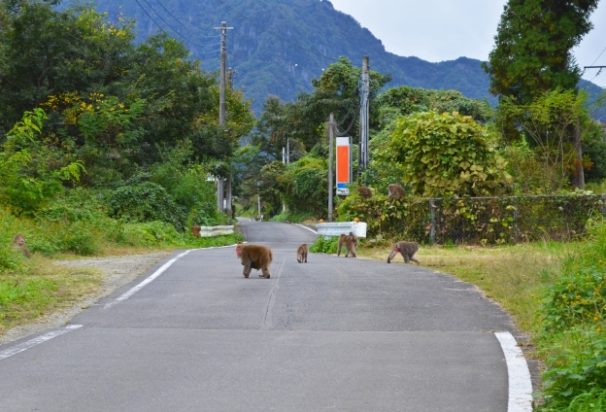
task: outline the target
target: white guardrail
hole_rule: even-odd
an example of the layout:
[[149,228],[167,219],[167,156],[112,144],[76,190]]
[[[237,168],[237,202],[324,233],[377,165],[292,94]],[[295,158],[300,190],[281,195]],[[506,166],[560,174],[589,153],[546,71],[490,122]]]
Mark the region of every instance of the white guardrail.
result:
[[234,234],[234,225],[221,225],[217,226],[200,226],[200,237],[208,237],[220,235],[230,234]]
[[334,222],[320,223],[316,225],[316,230],[320,235],[327,236],[338,236],[342,234],[348,234],[351,232],[359,238],[366,238],[367,227],[367,223],[363,222],[355,222]]

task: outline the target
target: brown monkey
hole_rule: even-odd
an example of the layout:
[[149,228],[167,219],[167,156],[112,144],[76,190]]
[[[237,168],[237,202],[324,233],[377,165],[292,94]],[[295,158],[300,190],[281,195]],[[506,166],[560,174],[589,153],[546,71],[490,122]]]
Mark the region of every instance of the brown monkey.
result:
[[361,186],[357,188],[359,195],[363,198],[367,199],[372,197],[372,191],[369,187],[363,186]]
[[302,244],[298,247],[297,252],[297,262],[300,263],[307,263],[308,248],[307,244]]
[[245,278],[248,278],[252,269],[262,270],[262,275],[258,275],[263,278],[269,279],[270,277],[269,267],[272,261],[272,251],[268,246],[237,243],[236,250],[237,257],[241,259],[241,262],[244,267],[243,274]]
[[28,248],[26,244],[25,237],[21,234],[17,234],[14,238],[12,243],[14,248],[20,250],[22,254],[26,257],[30,258],[30,253]]
[[403,198],[405,194],[404,189],[400,184],[395,183],[393,184],[389,184],[388,187],[388,197],[391,199],[398,200]]
[[406,241],[400,241],[395,243],[387,259],[387,263],[391,263],[391,261],[399,252],[404,259],[405,263],[412,261],[418,264],[421,263],[412,256],[418,251],[419,247],[418,242]]
[[201,237],[201,228],[199,225],[195,224],[196,225],[193,225],[191,230],[194,237]]
[[352,257],[357,257],[356,253],[357,237],[351,231],[348,235],[344,234],[339,235],[337,256],[341,256],[340,255],[343,245],[347,250],[345,257],[348,257],[351,252]]

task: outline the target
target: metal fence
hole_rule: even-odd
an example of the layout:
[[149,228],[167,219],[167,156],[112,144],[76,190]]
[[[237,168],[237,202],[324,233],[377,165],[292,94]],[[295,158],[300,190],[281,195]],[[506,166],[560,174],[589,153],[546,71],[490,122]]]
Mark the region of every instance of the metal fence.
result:
[[388,200],[384,208],[387,212],[379,218],[359,216],[369,223],[369,236],[383,235],[385,237],[414,239],[426,243],[436,243],[440,244],[455,243],[486,244],[512,243],[542,239],[565,240],[580,238],[585,234],[588,220],[606,217],[606,195],[524,196],[408,199],[396,202]]

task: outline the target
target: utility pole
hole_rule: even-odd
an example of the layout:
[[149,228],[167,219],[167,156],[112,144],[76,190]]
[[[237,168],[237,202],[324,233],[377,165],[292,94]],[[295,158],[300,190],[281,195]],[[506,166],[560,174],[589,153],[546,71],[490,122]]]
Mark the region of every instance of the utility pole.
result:
[[365,171],[369,163],[369,150],[368,146],[369,138],[369,96],[370,92],[369,65],[369,60],[368,56],[364,56],[363,61],[361,77],[360,98],[360,145],[359,172],[360,175]]
[[327,219],[330,223],[333,219],[333,186],[334,188],[333,179],[333,168],[332,166],[334,154],[333,155],[334,145],[334,135],[335,125],[334,114],[330,113],[328,124],[329,149],[328,170],[328,212]]
[[233,27],[227,27],[226,21],[222,21],[220,27],[215,27],[216,30],[220,30],[221,39],[220,42],[220,90],[219,113],[219,126],[225,126],[226,111],[225,96],[226,98],[227,71],[227,30],[233,29]]
[[[224,131],[226,118],[226,89],[228,81],[227,76],[227,30],[233,29],[233,27],[227,27],[226,21],[222,21],[220,27],[215,27],[216,30],[220,30],[221,39],[220,42],[220,59],[219,110],[219,128]],[[224,192],[223,188],[224,182],[220,177],[217,182],[217,201],[220,206],[220,210],[224,212],[226,209],[231,208],[232,197],[231,182],[231,174],[227,179],[226,183],[227,205],[224,204]]]

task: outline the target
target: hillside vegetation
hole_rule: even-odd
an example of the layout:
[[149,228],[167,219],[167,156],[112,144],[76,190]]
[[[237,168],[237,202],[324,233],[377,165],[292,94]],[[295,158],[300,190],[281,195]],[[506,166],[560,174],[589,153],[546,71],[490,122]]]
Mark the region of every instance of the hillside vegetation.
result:
[[[232,29],[228,33],[228,63],[235,70],[234,83],[250,99],[256,112],[260,113],[267,96],[274,95],[285,101],[293,101],[299,93],[312,91],[312,80],[318,77],[327,66],[343,55],[359,67],[364,56],[369,56],[371,68],[391,77],[388,87],[407,86],[431,89],[457,90],[467,97],[497,103],[489,91],[489,77],[481,66],[481,61],[462,56],[456,60],[433,63],[411,56],[400,56],[387,52],[380,40],[353,18],[335,9],[328,0],[173,0],[141,2],[114,0],[97,1],[98,10],[106,12],[115,20],[120,16],[135,19],[137,38],[144,39],[163,30],[184,43],[206,70],[215,71],[219,65],[219,32],[213,29],[225,20]],[[590,95],[589,101],[594,101],[602,90],[593,84],[582,80],[581,85]],[[594,108],[596,117],[606,119],[606,110]],[[405,39],[411,43],[415,39]]]

